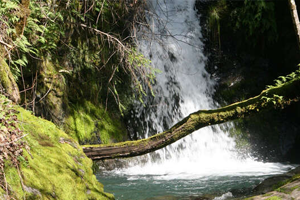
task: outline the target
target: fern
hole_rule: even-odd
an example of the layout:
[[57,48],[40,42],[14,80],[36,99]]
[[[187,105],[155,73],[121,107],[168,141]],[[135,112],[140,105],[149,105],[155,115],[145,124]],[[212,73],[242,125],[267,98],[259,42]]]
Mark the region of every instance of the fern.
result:
[[255,1],[251,0],[244,0],[244,5],[234,10],[231,14],[232,21],[234,24],[233,26],[237,32],[238,31],[243,34],[246,39],[247,37],[246,43],[247,42],[253,46],[256,46],[260,40],[259,39],[263,36],[270,42],[276,42],[277,38],[278,38],[276,21],[275,20],[275,7],[274,3],[264,0]]
[[266,89],[270,89],[281,85],[287,82],[300,77],[300,67],[299,69],[285,76],[280,76],[276,79],[274,80],[275,84],[276,85],[268,85],[267,84]]

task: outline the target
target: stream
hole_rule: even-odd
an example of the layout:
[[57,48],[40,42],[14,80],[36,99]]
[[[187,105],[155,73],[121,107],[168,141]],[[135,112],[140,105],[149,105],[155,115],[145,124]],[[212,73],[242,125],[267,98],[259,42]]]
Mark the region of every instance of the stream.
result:
[[287,165],[283,165],[279,164],[266,164],[267,170],[263,168],[265,172],[259,171],[256,172],[252,170],[252,172],[246,171],[238,173],[234,172],[226,174],[217,173],[213,173],[205,175],[193,174],[188,172],[180,174],[168,174],[156,175],[142,174],[138,175],[134,173],[125,173],[115,170],[117,171],[103,172],[96,175],[98,179],[104,186],[105,192],[113,193],[117,199],[121,200],[180,200],[187,200],[200,199],[200,197],[213,197],[210,199],[220,200],[233,198],[236,195],[242,195],[248,192],[264,179],[269,177],[273,174],[282,173],[289,169]]
[[[125,164],[112,170],[101,169],[97,174],[97,178],[104,186],[105,192],[113,193],[117,199],[124,200],[166,199],[195,199],[206,194],[216,196],[214,200],[228,199],[232,198],[234,193],[242,193],[254,187],[261,181],[270,176],[283,173],[293,168],[292,165],[262,162],[251,156],[251,151],[236,149],[236,141],[229,136],[229,129],[235,128],[232,123],[203,128],[163,149],[140,157],[122,160]],[[186,116],[200,109],[213,109],[219,106],[213,101],[212,96],[216,82],[205,70],[207,58],[203,53],[204,46],[199,17],[194,7],[195,0],[148,0],[149,10],[147,17],[152,33],[142,28],[137,35],[139,51],[151,60],[152,66],[162,72],[157,74],[156,81],[153,85],[154,97],[150,93],[144,99],[144,103],[136,101],[128,124],[132,138],[146,138],[167,129]]]

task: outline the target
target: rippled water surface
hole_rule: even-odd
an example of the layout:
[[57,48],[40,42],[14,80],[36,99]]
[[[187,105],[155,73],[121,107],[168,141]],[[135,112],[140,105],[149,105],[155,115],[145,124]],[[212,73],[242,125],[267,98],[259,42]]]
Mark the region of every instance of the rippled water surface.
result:
[[[229,197],[232,195],[229,192],[240,194],[251,189],[264,179],[275,174],[282,173],[292,168],[292,166],[273,163],[272,166],[270,163],[265,166],[266,170],[264,172],[252,170],[251,172],[242,171],[229,174],[225,172],[225,173],[219,171],[214,174],[206,174],[201,173],[195,174],[184,173],[176,174],[156,174],[148,175],[150,174],[128,173],[128,171],[117,170],[99,173],[97,175],[98,180],[103,184],[105,192],[113,193],[118,200],[138,200],[155,199],[159,200],[196,199],[204,195],[212,195],[220,197],[224,194]],[[229,198],[218,198],[221,199],[231,199]]]

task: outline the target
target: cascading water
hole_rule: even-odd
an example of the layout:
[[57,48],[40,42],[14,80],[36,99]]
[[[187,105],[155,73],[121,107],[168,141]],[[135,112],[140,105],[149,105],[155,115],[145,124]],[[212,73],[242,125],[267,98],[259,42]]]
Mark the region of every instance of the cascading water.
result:
[[[152,61],[153,66],[162,72],[157,74],[156,83],[153,87],[155,97],[148,96],[144,101],[146,107],[137,102],[135,110],[132,114],[134,119],[130,123],[135,124],[138,120],[141,130],[137,137],[147,137],[152,134],[158,133],[169,128],[181,119],[191,113],[201,109],[212,109],[216,107],[212,99],[215,83],[205,69],[206,58],[203,53],[202,37],[198,17],[194,8],[195,0],[152,0],[147,2],[153,15],[149,16],[149,24],[153,32],[147,36],[156,38],[152,40],[144,40],[145,33],[140,33],[139,46],[141,52]],[[213,185],[220,181],[217,177],[260,176],[281,173],[287,170],[290,166],[273,163],[265,163],[259,162],[249,156],[240,156],[235,148],[235,141],[225,132],[219,126],[203,128],[167,147],[143,158],[143,162],[131,162],[128,167],[109,172],[110,176],[117,175],[130,182],[144,180],[150,180],[156,184],[167,184],[159,181],[172,180],[173,187],[180,185],[186,185],[187,180],[195,180],[188,187],[188,191],[200,191],[199,188],[206,188],[212,180]],[[180,195],[194,194],[193,192],[187,193],[184,186]],[[145,199],[142,193],[136,199]],[[221,178],[222,183],[230,180]],[[179,192],[175,190],[171,195],[175,195]],[[132,190],[136,192],[136,184]],[[121,186],[116,186],[122,192]],[[106,185],[110,185],[104,181],[100,179]],[[146,187],[150,187],[148,181]],[[239,181],[233,178],[231,180]]]

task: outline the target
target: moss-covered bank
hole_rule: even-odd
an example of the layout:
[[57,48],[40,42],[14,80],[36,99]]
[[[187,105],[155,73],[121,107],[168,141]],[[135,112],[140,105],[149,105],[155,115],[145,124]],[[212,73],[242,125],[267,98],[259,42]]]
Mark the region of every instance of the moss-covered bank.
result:
[[[78,93],[85,94],[85,92],[90,92],[86,89],[82,89],[76,88],[74,83],[71,84],[75,87],[71,88],[67,85],[68,79],[70,79],[70,73],[60,71],[61,67],[59,63],[56,63],[47,58],[43,58],[44,60],[41,64],[41,69],[37,93],[37,97],[43,100],[38,100],[33,110],[35,110],[35,114],[53,122],[64,130],[67,134],[71,136],[81,144],[93,144],[117,142],[127,140],[127,131],[124,124],[122,124],[122,120],[119,111],[115,110],[117,112],[107,111],[101,103],[90,99],[87,97],[77,97]],[[90,85],[97,84],[91,80]]]
[[[14,107],[18,112],[19,127],[28,135],[24,138],[27,142],[31,149],[30,151],[31,155],[26,152],[24,154],[25,159],[21,156],[21,171],[24,185],[24,189],[22,189],[21,183],[16,169],[7,164],[5,170],[6,178],[13,197],[17,199],[90,199],[114,199],[113,195],[104,192],[102,184],[97,181],[92,170],[92,161],[86,157],[77,141],[73,139],[51,122],[34,116],[29,112],[17,106]],[[0,190],[0,199],[5,199],[5,191]]]
[[64,129],[67,133],[80,142],[80,144],[106,144],[110,143],[123,141],[127,139],[127,132],[125,126],[122,124],[118,114],[114,116],[108,112],[100,105],[96,106],[96,105],[89,101],[84,101],[75,105],[70,105],[69,113],[65,121]]

